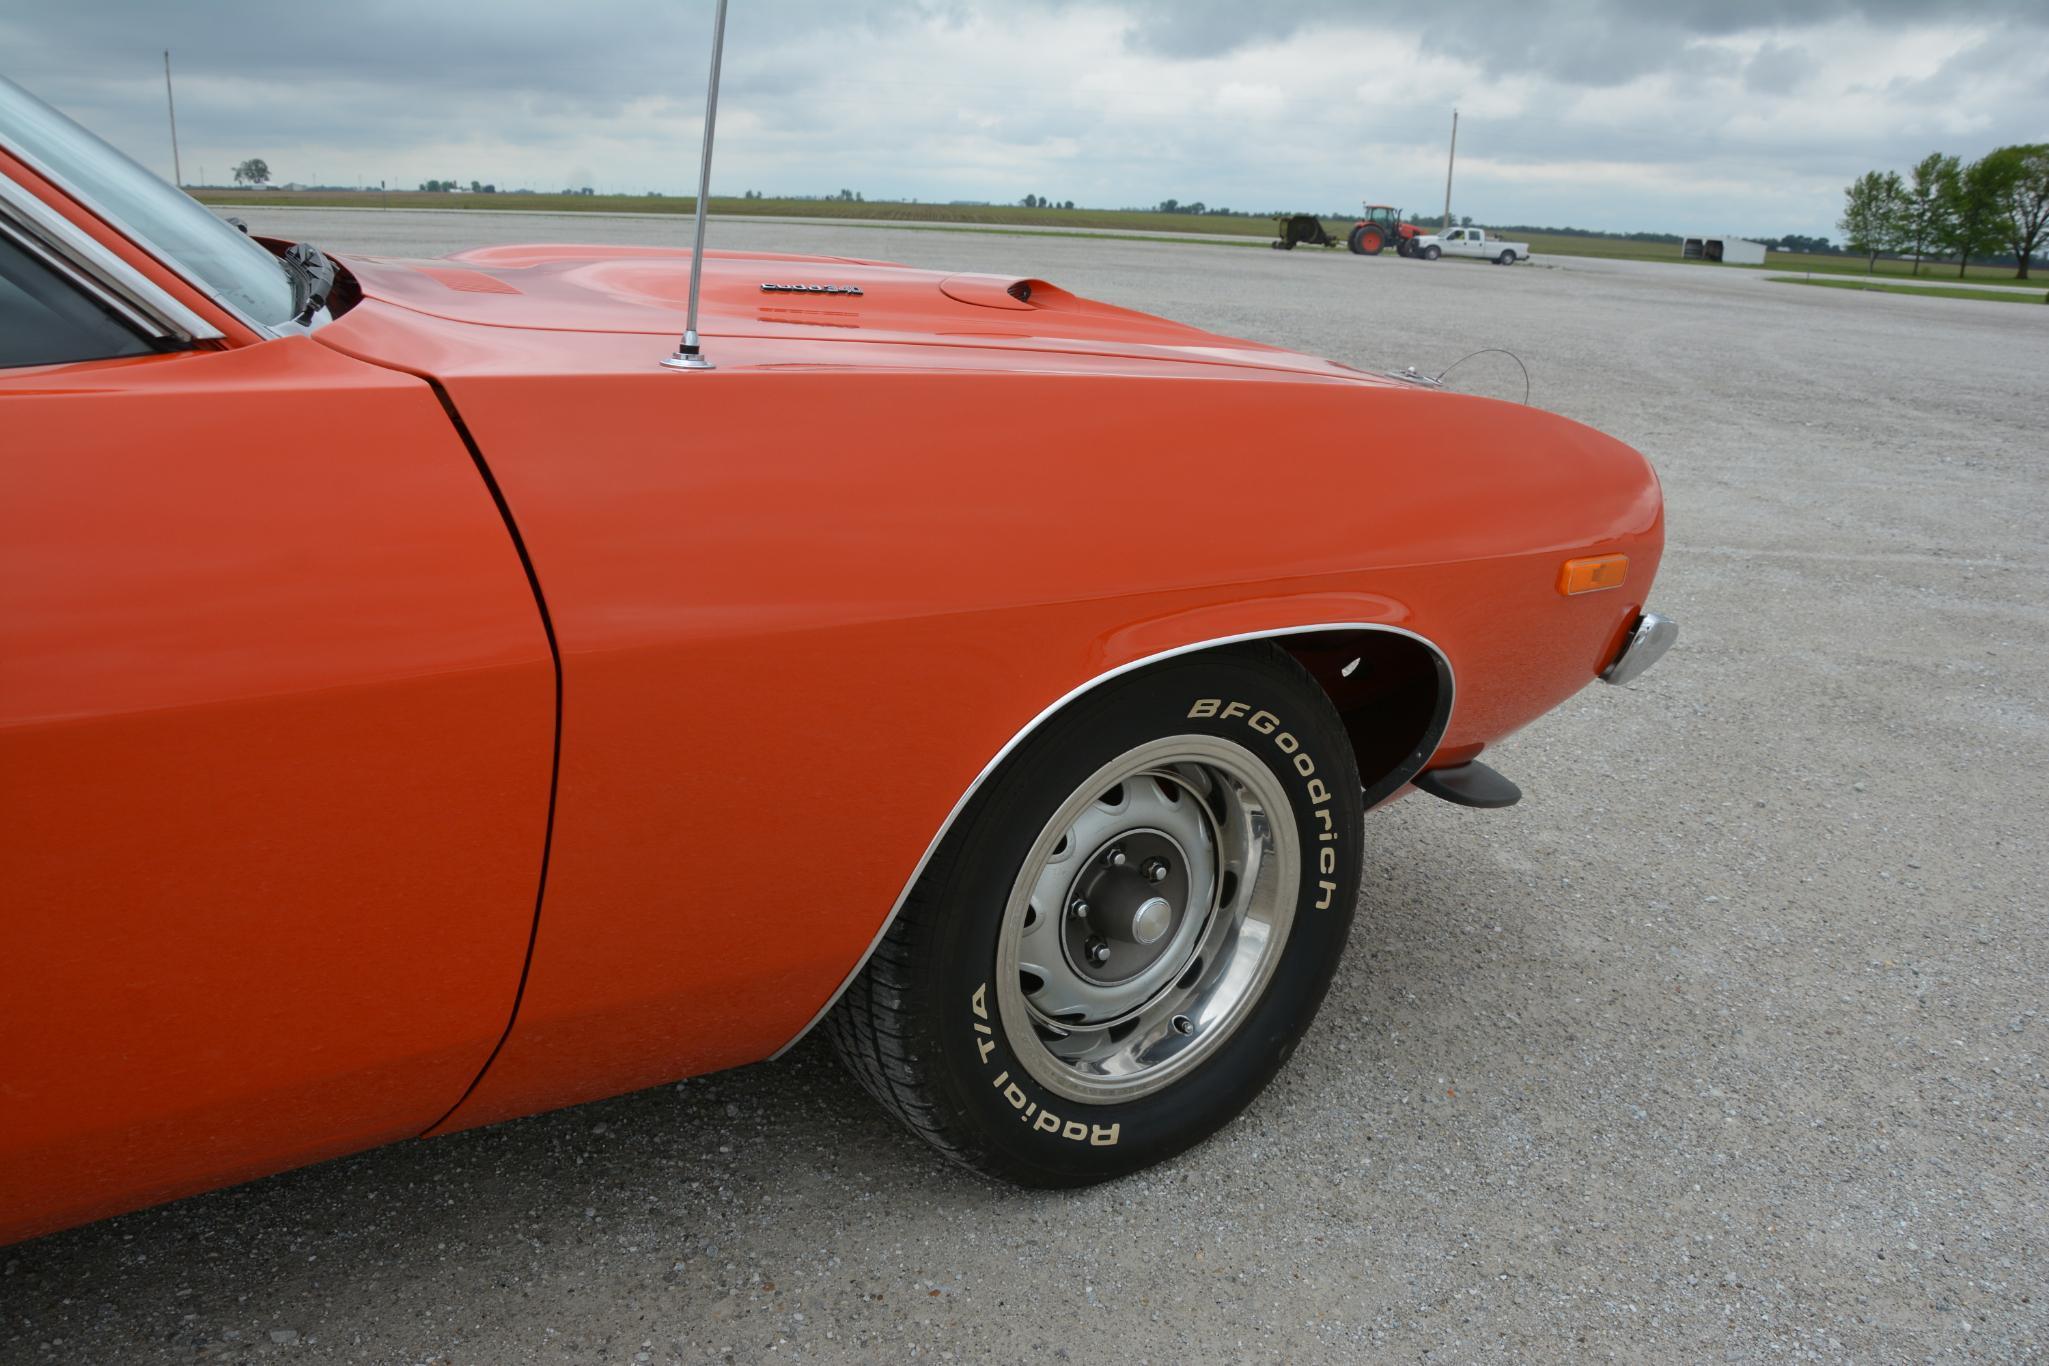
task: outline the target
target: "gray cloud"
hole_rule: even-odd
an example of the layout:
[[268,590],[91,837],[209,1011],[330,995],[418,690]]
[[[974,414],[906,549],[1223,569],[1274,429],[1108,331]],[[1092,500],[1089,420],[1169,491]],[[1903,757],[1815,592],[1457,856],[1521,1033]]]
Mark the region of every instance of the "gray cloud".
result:
[[[1829,231],[1839,185],[1869,165],[1905,166],[1934,148],[1974,155],[1999,142],[2049,138],[2049,94],[2037,74],[2049,10],[2009,0],[1934,8],[1907,0],[1746,0],[1681,8],[1592,0],[1493,6],[1489,24],[1354,2],[1251,6],[1232,0],[733,0],[716,186],[794,193],[857,187],[871,195],[1012,200],[1028,191],[1116,207],[1172,196],[1251,208],[1334,207],[1367,196],[1418,202],[1441,196],[1443,126],[1453,103],[1463,108],[1460,209],[1497,221],[1575,222],[1594,226]],[[287,17],[270,5],[105,1],[0,12],[0,57],[11,75],[146,161],[169,171],[159,51],[174,50],[186,171],[222,179],[233,160],[263,154],[283,179],[347,183],[451,176],[554,188],[585,175],[605,190],[680,189],[692,178],[710,6],[703,1],[505,0],[467,5],[371,0]]]

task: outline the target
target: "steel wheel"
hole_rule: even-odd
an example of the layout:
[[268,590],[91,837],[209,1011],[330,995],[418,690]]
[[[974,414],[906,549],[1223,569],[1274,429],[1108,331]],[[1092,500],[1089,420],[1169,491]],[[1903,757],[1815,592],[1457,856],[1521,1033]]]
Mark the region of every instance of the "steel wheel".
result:
[[999,934],[996,978],[1005,1033],[1020,1061],[1041,1085],[1071,1099],[1100,1102],[1136,1098],[1165,1086],[1227,1039],[1262,990],[1287,941],[1299,878],[1300,852],[1285,793],[1272,773],[1235,743],[1189,734],[1144,745],[1103,766],[1061,806],[1036,840],[1013,889]]
[[[912,1131],[963,1165],[1035,1186],[1081,1185],[1138,1169],[1197,1143],[1238,1114],[1281,1067],[1314,1018],[1344,947],[1357,894],[1363,793],[1350,737],[1319,678],[1274,645],[1250,643],[1168,660],[1113,681],[1073,702],[1011,755],[949,833],[867,965],[827,1020],[837,1048],[864,1086]],[[1341,650],[1315,656],[1338,679]]]

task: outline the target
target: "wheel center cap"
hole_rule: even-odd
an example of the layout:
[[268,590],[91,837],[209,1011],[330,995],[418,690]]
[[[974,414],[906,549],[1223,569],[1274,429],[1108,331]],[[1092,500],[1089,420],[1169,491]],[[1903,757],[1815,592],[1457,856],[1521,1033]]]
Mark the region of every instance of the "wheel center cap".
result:
[[1173,919],[1172,907],[1164,897],[1154,896],[1143,902],[1135,911],[1131,921],[1131,936],[1139,945],[1151,945],[1160,939],[1172,925]]
[[1082,979],[1099,986],[1122,986],[1149,972],[1175,941],[1183,924],[1191,886],[1187,857],[1174,839],[1157,829],[1138,827],[1119,833],[1092,852],[1067,892],[1060,934],[1068,962]]

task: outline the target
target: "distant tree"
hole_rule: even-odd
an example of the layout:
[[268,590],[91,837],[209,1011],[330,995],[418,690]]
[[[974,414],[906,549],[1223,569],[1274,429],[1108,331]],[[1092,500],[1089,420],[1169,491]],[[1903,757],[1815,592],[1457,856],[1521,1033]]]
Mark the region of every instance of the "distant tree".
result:
[[2012,158],[1996,152],[1978,160],[1949,170],[1943,177],[1941,189],[1945,203],[1944,230],[1937,247],[1958,257],[1958,279],[1964,278],[1971,257],[1996,253],[2003,239],[2002,209],[2008,181],[2016,174]]
[[1921,260],[1944,239],[1949,206],[1942,188],[1946,177],[1956,174],[1957,157],[1932,152],[1912,168],[1906,189],[1901,223],[1903,244],[1913,257],[1913,274],[1918,275]]
[[1203,201],[1196,201],[1182,207],[1182,212],[1197,215],[1201,215],[1207,213],[1207,207]]
[[1182,211],[1179,201],[1172,198],[1161,201],[1156,207],[1156,212],[1167,214],[1174,214]]
[[1459,217],[1459,225],[1463,227],[1469,227],[1473,226],[1473,218],[1469,215]]
[[1067,210],[1073,210],[1076,202],[1070,199],[1063,202],[1060,207]]
[[1901,236],[1901,208],[1904,197],[1904,187],[1897,173],[1872,170],[1845,188],[1845,210],[1839,224],[1851,248],[1867,256],[1867,273],[1874,272],[1877,254],[1897,249]]
[[234,181],[238,184],[248,184],[254,186],[260,186],[270,181],[271,173],[266,161],[261,158],[251,158],[241,162],[234,167],[232,173]]
[[2007,171],[2002,199],[2004,239],[2018,260],[2017,279],[2028,279],[2030,261],[2049,229],[2049,143],[2004,147],[1992,155],[2006,155]]
[[1812,237],[1799,234],[1787,234],[1775,239],[1767,239],[1769,245],[1775,245],[1782,251],[1815,254],[1840,254],[1838,249],[1825,237]]

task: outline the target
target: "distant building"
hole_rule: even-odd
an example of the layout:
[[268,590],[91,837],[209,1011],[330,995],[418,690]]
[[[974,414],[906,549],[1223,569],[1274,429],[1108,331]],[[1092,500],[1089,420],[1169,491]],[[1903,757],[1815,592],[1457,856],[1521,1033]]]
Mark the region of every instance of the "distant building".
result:
[[1682,241],[1682,258],[1734,264],[1759,265],[1766,261],[1766,248],[1762,243],[1736,237],[1712,236],[1689,236]]

